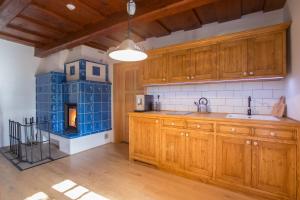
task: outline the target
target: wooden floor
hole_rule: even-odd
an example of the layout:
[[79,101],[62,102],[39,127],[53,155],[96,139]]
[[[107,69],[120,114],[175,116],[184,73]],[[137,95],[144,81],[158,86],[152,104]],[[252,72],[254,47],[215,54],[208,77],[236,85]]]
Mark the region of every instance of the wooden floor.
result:
[[0,200],[22,200],[39,192],[42,192],[48,195],[50,199],[54,199],[58,200],[69,199],[65,194],[52,188],[52,186],[66,180],[70,180],[77,184],[70,191],[78,186],[82,186],[90,190],[77,199],[94,200],[89,198],[83,198],[90,192],[96,193],[100,198],[95,198],[95,200],[101,199],[106,200],[167,200],[232,200],[254,200],[252,198],[236,193],[174,175],[134,162],[128,161],[128,145],[124,144],[109,144],[104,146],[100,147],[59,160],[34,168],[21,172],[19,171],[0,154]]

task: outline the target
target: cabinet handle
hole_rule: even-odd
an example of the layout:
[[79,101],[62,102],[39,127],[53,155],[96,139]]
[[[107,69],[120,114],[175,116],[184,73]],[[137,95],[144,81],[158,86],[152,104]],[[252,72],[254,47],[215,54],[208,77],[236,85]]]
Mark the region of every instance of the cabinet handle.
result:
[[179,135],[184,136],[184,133],[183,132]]
[[173,122],[170,124],[173,126],[176,124]]
[[166,79],[164,78],[161,80],[166,81]]
[[194,79],[194,76],[191,76],[191,79]]
[[253,144],[254,146],[258,146],[258,142],[254,141]]
[[246,76],[247,76],[247,72],[243,72],[243,75]]
[[231,128],[231,131],[234,132],[237,130],[235,128]]
[[249,75],[254,75],[254,72],[249,72]]
[[248,139],[246,142],[247,145],[250,145],[251,143],[250,139],[249,141]]
[[197,125],[197,128],[201,128],[201,126],[199,125]]
[[187,132],[186,137],[189,137],[189,134]]
[[158,123],[160,121],[157,120],[154,122]]
[[189,81],[190,77],[189,76],[186,77]]
[[270,135],[274,137],[276,135],[275,132],[270,132]]

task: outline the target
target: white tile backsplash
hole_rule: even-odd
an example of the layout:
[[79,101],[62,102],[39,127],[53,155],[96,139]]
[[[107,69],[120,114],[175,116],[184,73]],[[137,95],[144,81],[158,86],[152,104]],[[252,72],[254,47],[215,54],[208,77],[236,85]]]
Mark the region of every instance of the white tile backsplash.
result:
[[206,97],[209,101],[209,112],[236,113],[247,113],[248,96],[252,96],[252,109],[254,114],[271,114],[272,106],[278,101],[279,97],[284,95],[284,80],[278,80],[276,81],[268,81],[246,82],[239,82],[217,83],[205,84],[183,85],[152,86],[147,87],[147,94],[155,95],[155,99],[157,100],[157,95],[160,95],[161,106],[162,110],[187,111],[198,111],[193,101],[198,101],[199,98]]

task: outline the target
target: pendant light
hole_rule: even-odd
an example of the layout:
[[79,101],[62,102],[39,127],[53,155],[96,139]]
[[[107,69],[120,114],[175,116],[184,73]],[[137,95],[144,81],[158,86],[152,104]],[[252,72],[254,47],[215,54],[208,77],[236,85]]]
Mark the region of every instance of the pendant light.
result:
[[148,57],[146,53],[137,45],[135,43],[130,37],[131,28],[130,25],[130,19],[135,13],[136,9],[136,5],[134,1],[135,0],[129,0],[127,4],[128,22],[128,38],[123,41],[119,46],[115,48],[111,48],[108,50],[108,54],[112,59],[120,61],[131,62],[144,60]]

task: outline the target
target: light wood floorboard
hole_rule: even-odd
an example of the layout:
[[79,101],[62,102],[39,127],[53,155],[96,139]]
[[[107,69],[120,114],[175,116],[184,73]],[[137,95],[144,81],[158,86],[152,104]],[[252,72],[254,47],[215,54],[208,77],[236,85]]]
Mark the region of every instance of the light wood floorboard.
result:
[[220,188],[184,178],[158,170],[152,167],[147,166],[134,162],[128,160],[128,144],[109,144],[65,158],[37,167],[21,172],[19,171],[0,154],[0,200],[21,200],[38,192],[43,192],[47,194],[49,198],[59,200],[70,199],[63,194],[53,189],[52,186],[68,179],[110,200],[194,200],[254,200],[252,198]]

